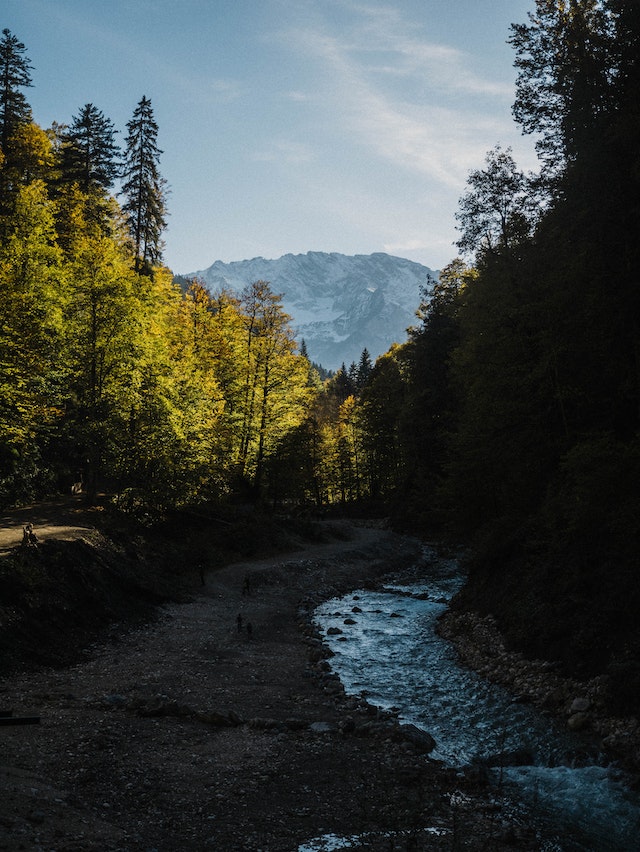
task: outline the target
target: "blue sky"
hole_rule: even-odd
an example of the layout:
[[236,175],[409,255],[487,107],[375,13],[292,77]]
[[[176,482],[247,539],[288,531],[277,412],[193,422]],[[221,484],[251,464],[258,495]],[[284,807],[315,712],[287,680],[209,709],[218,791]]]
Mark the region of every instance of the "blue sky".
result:
[[355,254],[383,251],[439,268],[456,256],[455,214],[469,171],[482,166],[486,152],[497,144],[510,146],[523,169],[536,168],[532,142],[511,119],[515,75],[512,49],[507,43],[510,22],[524,22],[534,0],[153,0],[2,0],[0,22],[25,44],[32,65],[33,87],[25,92],[38,124],[69,123],[84,105],[91,102],[113,121],[123,140],[127,123],[142,95],[149,97],[159,126],[160,170],[170,186],[165,262],[177,273],[194,272],[215,262],[314,251],[332,251]]

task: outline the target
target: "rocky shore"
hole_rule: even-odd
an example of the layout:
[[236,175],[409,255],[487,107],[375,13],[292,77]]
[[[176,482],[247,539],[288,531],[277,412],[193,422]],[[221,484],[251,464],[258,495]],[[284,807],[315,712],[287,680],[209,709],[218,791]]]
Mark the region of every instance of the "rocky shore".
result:
[[419,542],[382,529],[347,526],[330,542],[303,547],[286,556],[235,564],[206,572],[203,586],[182,602],[162,605],[153,621],[135,629],[117,624],[75,664],[13,675],[0,682],[0,704],[18,715],[38,714],[40,725],[3,727],[0,772],[3,794],[0,803],[0,850],[168,852],[209,849],[230,852],[296,852],[300,845],[323,835],[357,836],[350,848],[380,850],[541,848],[534,826],[497,795],[476,772],[451,771],[430,758],[430,738],[345,692],[328,667],[327,652],[315,632],[310,616],[317,602],[380,579],[391,570],[407,567],[417,558]]
[[447,611],[439,623],[438,632],[455,645],[461,662],[491,681],[507,688],[520,701],[530,703],[564,720],[569,729],[594,734],[599,746],[610,760],[631,773],[637,778],[640,774],[640,724],[636,717],[620,717],[611,711],[606,679],[603,675],[582,682],[561,674],[557,665],[547,661],[526,659],[521,653],[507,650],[500,632],[493,617],[456,609]]

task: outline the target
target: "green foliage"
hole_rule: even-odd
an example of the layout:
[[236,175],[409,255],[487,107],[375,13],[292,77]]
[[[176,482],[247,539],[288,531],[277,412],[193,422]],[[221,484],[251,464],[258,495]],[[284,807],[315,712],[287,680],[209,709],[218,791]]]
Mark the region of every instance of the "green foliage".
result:
[[404,400],[404,384],[395,350],[391,351],[378,359],[360,396],[358,410],[361,427],[361,441],[363,452],[362,467],[369,495],[375,499],[392,494],[399,485],[404,472],[405,461],[398,433],[398,413],[402,408]]
[[476,557],[466,595],[472,606],[497,613],[511,640],[534,653],[560,657],[578,674],[608,671],[612,692],[623,707],[638,706],[624,680],[637,684],[637,568],[640,507],[640,335],[640,302],[637,278],[640,258],[639,75],[640,16],[637,5],[623,0],[539,0],[528,24],[513,26],[513,39],[519,76],[515,114],[526,132],[536,133],[544,170],[538,179],[524,178],[508,152],[491,151],[484,169],[472,173],[460,210],[461,248],[475,259],[471,271],[456,260],[418,311],[421,322],[400,354],[408,380],[400,435],[412,458],[418,458],[405,487],[400,512],[425,524],[446,518],[453,533],[475,544]]
[[[568,0],[558,3],[538,0],[528,25],[514,25],[512,38],[519,72],[515,113],[526,131],[538,134],[548,193],[540,207],[540,180],[525,177],[517,168],[510,153],[496,149],[488,155],[485,168],[472,173],[460,210],[461,249],[475,256],[475,269],[448,299],[456,314],[438,309],[439,291],[423,311],[424,325],[414,336],[411,346],[434,346],[439,330],[450,328],[453,347],[440,353],[448,367],[438,384],[446,392],[434,409],[450,412],[438,452],[446,471],[440,495],[458,530],[472,533],[491,526],[518,528],[540,512],[549,487],[591,433],[604,431],[625,447],[636,437],[640,409],[637,335],[640,304],[633,274],[639,259],[635,233],[638,218],[637,109],[631,106],[631,91],[638,93],[637,67],[619,38],[624,28],[627,45],[638,37],[638,17],[627,3]],[[578,525],[565,517],[565,536],[579,540]],[[632,482],[627,479],[622,499],[636,505]],[[588,465],[585,453],[576,455],[576,470]],[[595,478],[583,487],[598,492]]]
[[550,170],[556,172],[577,155],[596,131],[596,126],[606,123],[606,117],[611,105],[610,91],[615,75],[612,49],[613,43],[607,4],[595,0],[537,0],[535,12],[529,14],[529,24],[513,24],[511,42],[516,52],[515,64],[519,71],[514,115],[525,132],[539,134],[538,149]]
[[38,181],[21,187],[16,196],[14,215],[6,223],[7,236],[0,247],[0,422],[1,470],[5,502],[10,502],[12,489],[25,498],[32,492],[33,484],[40,476],[41,458],[36,442],[38,434],[47,429],[60,405],[62,372],[59,365],[63,346],[63,311],[66,299],[65,276],[61,263],[61,254],[53,243],[54,231],[53,209],[42,181]]
[[80,480],[91,501],[100,487],[112,489],[120,505],[136,513],[164,513],[172,507],[224,498],[238,482],[250,483],[254,496],[269,491],[269,459],[304,419],[321,383],[306,358],[297,355],[288,317],[266,282],[257,282],[242,300],[228,293],[211,295],[195,281],[183,294],[168,271],[159,265],[165,216],[164,184],[157,171],[156,125],[148,98],[141,99],[128,128],[123,209],[109,191],[119,172],[114,126],[90,103],[67,126],[56,125],[46,133],[33,123],[19,88],[31,84],[23,46],[6,30],[0,51],[5,73],[0,115],[6,131],[0,165],[3,187],[11,187],[11,204],[2,206],[0,257],[0,501],[3,505],[41,497]]

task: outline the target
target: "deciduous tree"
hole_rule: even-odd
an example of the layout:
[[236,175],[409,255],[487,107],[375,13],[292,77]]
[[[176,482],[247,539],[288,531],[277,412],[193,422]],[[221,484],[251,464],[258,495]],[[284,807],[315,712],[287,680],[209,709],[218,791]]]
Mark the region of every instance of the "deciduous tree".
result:
[[273,293],[267,282],[257,281],[245,288],[242,295],[242,304],[244,311],[245,339],[243,418],[239,451],[239,459],[243,472],[250,475],[254,490],[259,493],[263,484],[263,470],[267,453],[277,445],[279,439],[303,419],[305,403],[312,392],[307,383],[308,362],[296,354],[296,346],[288,315],[283,310],[280,297]]
[[37,181],[18,189],[12,216],[0,248],[0,501],[32,498],[35,479],[41,467],[39,439],[58,422],[66,375],[66,366],[63,354],[63,311],[66,299],[65,275],[61,253],[56,245],[53,210],[43,182]]

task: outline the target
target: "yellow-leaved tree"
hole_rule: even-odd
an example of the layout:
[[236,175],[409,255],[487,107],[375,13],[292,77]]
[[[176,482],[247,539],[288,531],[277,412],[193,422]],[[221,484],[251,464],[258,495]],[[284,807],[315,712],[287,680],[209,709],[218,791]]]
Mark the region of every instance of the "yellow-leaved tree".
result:
[[16,194],[12,216],[3,222],[5,237],[0,245],[0,498],[11,493],[13,499],[29,499],[38,479],[40,465],[39,438],[45,439],[45,432],[58,420],[65,368],[62,356],[63,330],[63,311],[68,297],[61,253],[55,243],[54,210],[42,181],[38,180],[20,187]]
[[250,482],[254,493],[259,494],[264,485],[263,479],[266,459],[286,434],[302,422],[306,415],[307,407],[315,392],[308,382],[308,360],[296,353],[296,345],[289,317],[283,309],[280,296],[273,293],[268,282],[258,280],[244,289],[241,300],[244,313],[244,339],[242,417],[237,454],[238,464],[245,479]]
[[69,394],[66,423],[69,446],[69,464],[83,472],[87,492],[90,498],[94,496],[99,484],[117,472],[114,467],[130,412],[135,399],[137,368],[140,356],[140,304],[136,289],[136,277],[130,267],[130,259],[122,246],[112,239],[90,230],[84,234],[76,232],[70,254],[69,266],[70,296],[66,318],[69,377]]
[[130,416],[130,435],[126,465],[129,481],[156,509],[196,502],[217,493],[220,488],[220,422],[222,399],[217,378],[202,350],[201,323],[207,316],[199,316],[199,305],[183,297],[168,268],[157,267],[151,276],[137,275],[141,315],[141,356],[137,365],[136,400]]

